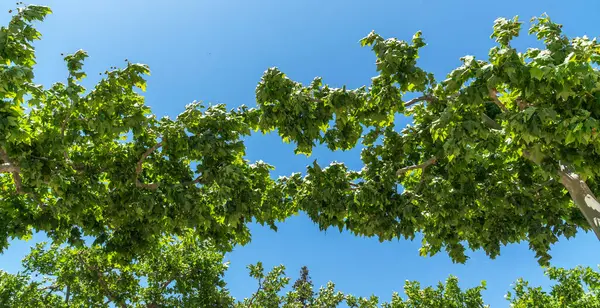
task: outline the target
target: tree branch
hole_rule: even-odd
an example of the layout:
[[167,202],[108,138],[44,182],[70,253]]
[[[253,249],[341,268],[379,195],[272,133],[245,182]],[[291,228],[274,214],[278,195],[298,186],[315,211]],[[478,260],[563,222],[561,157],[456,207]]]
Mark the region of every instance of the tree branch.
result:
[[583,215],[586,219],[598,239],[600,239],[600,203],[585,181],[570,167],[561,163],[558,170],[558,174],[560,177],[560,181],[569,193],[574,204],[577,205]]
[[350,187],[350,190],[354,190],[352,191],[358,190],[360,186],[358,186],[360,185],[352,182],[349,183]]
[[436,99],[432,96],[428,95],[424,95],[416,98],[414,98],[404,103],[404,107],[407,108],[417,103],[425,101],[427,102],[431,102],[435,100]]
[[11,173],[14,181],[17,194],[26,194],[22,190],[22,179],[20,175],[20,167],[12,161],[11,161],[6,152],[2,149],[0,149],[0,157],[4,162],[0,167],[0,173]]
[[160,289],[164,291],[165,288],[176,279],[174,278],[172,278],[166,281],[161,285]]
[[195,180],[185,182],[181,182],[179,185],[187,186],[190,185],[194,185],[200,182],[202,178],[202,174],[198,176],[194,179]]
[[2,163],[4,164],[0,164],[0,173],[9,173],[18,172],[20,171],[18,167],[14,166],[9,163]]
[[82,257],[80,253],[78,256],[80,261],[84,267],[85,267],[90,271],[96,273],[98,278],[98,282],[100,286],[103,290],[109,300],[113,302],[119,306],[123,308],[127,307],[124,302],[119,302],[115,296],[111,293],[105,280],[102,274],[98,269],[97,267],[93,266],[90,265],[85,262]]
[[55,290],[59,288],[59,286],[55,284],[51,284],[53,285],[46,286],[39,289],[43,291],[48,290],[50,290],[50,292],[54,292]]
[[257,290],[252,296],[249,301],[248,306],[248,307],[252,307],[253,302],[256,297],[258,294],[262,289],[263,288],[262,283],[262,279],[259,279],[259,286]]
[[508,112],[508,110],[506,106],[498,99],[498,91],[494,88],[490,89],[489,90],[489,95],[490,97],[497,106],[504,112]]
[[[572,167],[559,161],[557,173],[561,183],[569,193],[573,202],[579,209],[584,217],[587,221],[590,227],[600,241],[600,202],[596,197],[587,184],[575,171]],[[523,150],[523,156],[539,166],[544,158],[542,157],[536,157],[527,150]]]
[[436,163],[437,162],[437,158],[435,157],[433,157],[421,164],[409,166],[402,168],[397,171],[397,176],[399,176],[404,174],[407,172],[417,169],[421,169],[424,171],[427,167]]
[[146,184],[139,181],[139,177],[142,171],[142,165],[146,158],[163,145],[162,141],[157,143],[157,144],[150,148],[145,152],[142,155],[136,166],[136,177],[135,181],[137,187],[150,189],[155,190],[157,189],[159,184],[158,183],[154,183]]
[[[61,124],[61,134],[63,142],[64,142],[65,137],[65,133],[68,122],[68,121],[70,118],[71,108],[69,108],[67,115],[66,114],[65,118]],[[64,159],[68,162],[70,162],[70,160],[66,148],[63,152]]]
[[65,303],[66,304],[68,305],[70,297],[70,287],[68,284],[66,287]]

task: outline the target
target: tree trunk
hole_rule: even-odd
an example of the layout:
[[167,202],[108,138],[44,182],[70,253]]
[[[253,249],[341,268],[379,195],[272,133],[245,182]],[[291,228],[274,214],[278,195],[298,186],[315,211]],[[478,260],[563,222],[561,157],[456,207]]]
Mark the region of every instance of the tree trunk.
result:
[[569,192],[573,202],[577,205],[599,240],[600,238],[600,203],[588,186],[584,181],[580,179],[578,175],[570,170],[570,168],[564,165],[561,165],[558,174],[560,175],[561,181],[564,186]]

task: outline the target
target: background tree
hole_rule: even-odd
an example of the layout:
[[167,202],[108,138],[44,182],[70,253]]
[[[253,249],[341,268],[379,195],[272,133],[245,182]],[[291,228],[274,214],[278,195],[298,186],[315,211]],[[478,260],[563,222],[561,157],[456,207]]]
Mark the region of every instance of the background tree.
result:
[[[300,271],[300,276],[294,283],[292,287],[294,291],[287,294],[295,296],[295,302],[299,302],[301,308],[310,307],[314,300],[313,283],[309,275],[309,271],[307,267],[303,266]],[[294,299],[288,299],[288,302],[293,302]]]
[[[159,244],[134,260],[124,263],[115,258],[115,252],[107,253],[104,248],[96,245],[80,247],[62,247],[55,245],[37,244],[23,262],[25,270],[22,274],[12,276],[4,272],[1,282],[0,293],[4,295],[3,304],[14,307],[13,301],[29,308],[38,301],[42,307],[53,306],[46,303],[46,298],[61,299],[58,307],[138,307],[227,307],[233,305],[233,300],[226,289],[223,277],[227,265],[223,260],[223,253],[216,250],[214,246],[207,242],[199,240],[190,232],[187,236],[180,239],[165,237],[160,240]],[[31,279],[35,277],[35,281],[26,282]]]
[[[261,262],[249,266],[250,275],[258,281],[258,289],[250,297],[237,302],[227,291],[222,278],[227,267],[223,262],[223,254],[207,243],[198,243],[190,238],[180,241],[164,238],[159,248],[140,260],[125,265],[116,263],[98,247],[72,248],[62,248],[55,245],[34,247],[24,261],[25,271],[16,275],[0,271],[0,305],[10,307],[115,307],[237,307],[241,308],[262,307],[266,308],[337,307],[341,306],[366,308],[487,307],[482,298],[485,282],[476,287],[464,290],[459,287],[457,278],[452,276],[435,287],[422,287],[418,281],[406,281],[404,288],[405,297],[395,292],[389,302],[381,302],[377,296],[361,297],[339,291],[331,281],[314,294],[307,275],[308,271],[304,266],[299,278],[290,291],[283,291],[291,279],[285,275],[285,266],[276,266],[266,274]],[[578,267],[574,269],[549,268],[546,273],[554,283],[549,293],[538,287],[530,287],[526,281],[519,279],[506,297],[513,307],[600,307],[600,273],[588,267]],[[310,293],[301,291],[311,289]],[[299,300],[304,297],[306,302]]]

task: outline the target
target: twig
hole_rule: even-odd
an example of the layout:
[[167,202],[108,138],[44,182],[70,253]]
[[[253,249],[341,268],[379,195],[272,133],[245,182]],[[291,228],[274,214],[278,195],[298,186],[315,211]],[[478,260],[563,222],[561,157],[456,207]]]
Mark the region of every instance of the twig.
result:
[[[172,282],[176,279],[174,278],[172,278],[166,281],[159,287],[161,292],[163,292],[166,287]],[[153,302],[146,304],[146,308],[156,308],[160,307],[159,305]]]
[[192,181],[186,182],[181,183],[183,184],[181,185],[188,186],[186,185],[191,185],[199,183],[202,178],[202,174],[198,176]]
[[547,181],[543,183],[539,184],[538,183],[539,187],[533,191],[535,192],[536,193],[537,193],[544,188],[548,186],[547,185],[551,184],[554,180],[553,178],[552,178]]
[[142,167],[143,163],[147,157],[163,145],[162,141],[157,143],[157,144],[150,148],[145,152],[142,155],[136,166],[136,186],[141,188],[145,188],[155,190],[157,189],[159,184],[158,183],[154,183],[146,184],[139,181],[139,177],[142,171]]
[[[143,163],[147,157],[157,150],[158,148],[163,147],[163,142],[161,141],[143,153],[136,165],[136,185],[137,187],[155,190],[159,187],[160,183],[152,183],[146,184],[139,181],[139,177],[142,172]],[[200,182],[202,178],[202,174],[199,174],[194,180],[186,182],[181,182],[175,185],[184,185],[182,186],[194,185]]]
[[404,174],[407,172],[417,169],[422,169],[424,172],[424,169],[431,165],[435,164],[437,162],[437,158],[435,157],[433,157],[421,164],[409,166],[402,168],[397,171],[397,176],[399,176]]
[[56,290],[59,286],[55,284],[51,284],[53,285],[46,286],[40,289],[40,290],[44,291],[46,290],[50,290],[50,292],[52,292]]
[[527,102],[523,100],[520,97],[516,99],[517,105],[519,106],[519,110],[522,111],[528,107],[533,105],[527,103]]
[[[70,118],[71,109],[70,107],[65,118],[61,124],[61,134],[63,142],[64,142],[65,138],[65,133],[68,122],[68,121]],[[70,162],[70,160],[66,148],[63,152],[63,154],[65,161]]]
[[14,181],[17,194],[26,194],[22,190],[22,179],[20,175],[20,167],[12,161],[11,161],[6,152],[2,149],[0,149],[0,157],[4,162],[0,167],[0,173],[11,173]]
[[508,112],[508,110],[506,106],[498,99],[498,91],[494,88],[490,89],[489,90],[489,94],[492,99],[497,106],[504,112]]
[[160,289],[163,290],[171,283],[175,280],[175,278],[171,278],[173,279],[170,279],[166,281],[161,285]]
[[98,278],[98,281],[106,296],[109,300],[113,302],[119,306],[124,308],[126,307],[125,303],[121,302],[119,302],[115,296],[111,293],[106,282],[103,277],[102,273],[99,271],[97,267],[93,266],[90,265],[85,262],[82,257],[80,253],[78,256],[80,261],[84,267],[85,267],[89,270],[96,273]]
[[252,296],[249,301],[248,306],[248,307],[252,307],[253,302],[258,293],[260,292],[263,287],[262,284],[262,279],[259,279],[259,286],[257,290]]
[[435,98],[431,96],[427,95],[425,95],[415,98],[414,98],[404,103],[404,107],[406,108],[411,106],[417,103],[424,101],[431,102],[435,100]]

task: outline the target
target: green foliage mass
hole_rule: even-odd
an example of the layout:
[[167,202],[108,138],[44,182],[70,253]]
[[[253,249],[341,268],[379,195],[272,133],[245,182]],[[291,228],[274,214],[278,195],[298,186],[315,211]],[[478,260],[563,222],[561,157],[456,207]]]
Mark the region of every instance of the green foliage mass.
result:
[[[138,259],[125,265],[114,261],[114,253],[107,253],[97,246],[87,246],[83,248],[62,247],[38,244],[24,260],[25,271],[16,275],[0,271],[0,306],[20,308],[33,307],[124,307],[221,307],[248,308],[252,307],[275,308],[281,307],[292,308],[321,307],[402,308],[488,307],[481,296],[486,287],[485,282],[475,287],[462,290],[456,277],[450,276],[444,283],[440,282],[436,287],[422,287],[417,281],[405,281],[404,296],[394,293],[389,302],[383,302],[376,296],[362,297],[341,292],[332,281],[316,290],[310,278],[308,269],[304,267],[295,283],[289,288],[290,277],[286,275],[284,265],[276,266],[267,273],[261,262],[248,266],[250,276],[257,280],[257,290],[244,300],[237,300],[230,295],[222,278],[227,267],[223,260],[224,255],[207,242],[199,242],[190,234],[181,240],[161,239],[160,244]],[[548,293],[539,287],[530,287],[526,281],[519,279],[505,297],[513,307],[600,307],[600,273],[589,268],[579,267],[573,269],[549,268],[545,274],[555,282]]]
[[[227,293],[223,279],[222,253],[251,240],[247,224],[254,221],[276,229],[275,223],[302,211],[323,229],[334,227],[385,241],[423,234],[422,255],[433,255],[444,249],[455,262],[467,261],[466,249],[482,249],[493,259],[506,244],[527,241],[542,265],[549,265],[549,248],[561,237],[573,237],[579,228],[600,233],[600,206],[594,194],[600,189],[600,138],[597,133],[600,116],[600,43],[586,37],[567,38],[547,15],[532,19],[529,30],[545,47],[517,51],[510,43],[520,32],[522,23],[516,18],[495,20],[492,37],[497,43],[484,61],[467,56],[442,82],[418,66],[419,50],[426,45],[419,31],[408,41],[384,38],[373,32],[360,41],[374,50],[378,74],[368,86],[354,89],[328,87],[319,77],[306,86],[292,80],[276,68],[266,70],[256,89],[256,106],[227,110],[224,105],[189,104],[176,119],[154,117],[141,95],[149,67],[129,61],[124,68],[111,68],[91,90],[81,86],[87,53],[81,50],[64,57],[68,71],[67,80],[45,87],[34,83],[35,50],[32,44],[42,36],[33,25],[51,12],[46,6],[20,6],[7,26],[0,27],[0,250],[7,248],[11,238],[27,239],[35,230],[46,233],[52,241],[51,247],[37,246],[25,261],[25,274],[0,274],[0,300],[23,306],[95,305],[146,306],[334,307],[343,302],[353,307],[375,307],[378,298],[358,298],[337,292],[332,283],[314,293],[306,268],[290,293],[280,294],[289,281],[282,266],[265,275],[261,264],[250,266],[250,274],[260,282],[257,293],[238,303]],[[276,179],[270,177],[271,165],[246,160],[243,139],[255,132],[275,132],[296,146],[296,153],[309,155],[315,146],[322,143],[332,150],[347,150],[362,145],[362,170],[351,170],[342,163],[308,165],[305,177],[298,173]],[[519,281],[510,299],[515,307],[544,306],[598,307],[597,272],[579,267],[573,270],[549,269],[549,276],[560,283],[548,294]],[[405,300],[396,295],[385,307],[483,307],[479,287],[461,292],[454,277],[441,286],[422,290],[417,283],[407,283]],[[413,124],[397,130],[393,122],[398,115],[412,116]],[[27,277],[36,273],[50,277],[40,282]],[[94,243],[83,243],[87,235]]]

